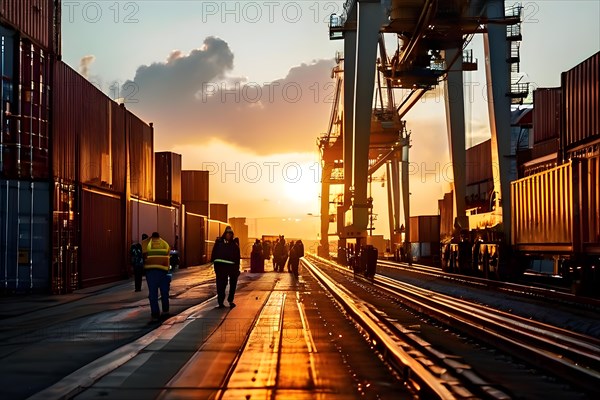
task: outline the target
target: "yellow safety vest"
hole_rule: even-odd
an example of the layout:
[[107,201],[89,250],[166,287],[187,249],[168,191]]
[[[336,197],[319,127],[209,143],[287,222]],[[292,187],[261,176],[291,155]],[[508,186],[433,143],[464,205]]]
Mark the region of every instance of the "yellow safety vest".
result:
[[145,260],[144,269],[161,269],[167,271],[170,269],[169,262],[169,256],[170,248],[168,243],[162,239],[149,239],[147,245],[144,249],[144,252],[146,256]]

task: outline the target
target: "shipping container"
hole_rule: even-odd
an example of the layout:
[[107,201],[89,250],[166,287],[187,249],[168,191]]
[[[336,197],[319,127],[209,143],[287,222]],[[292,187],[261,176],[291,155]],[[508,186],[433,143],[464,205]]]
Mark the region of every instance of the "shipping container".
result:
[[228,221],[228,205],[226,204],[210,204],[209,209],[209,213],[210,219],[221,221],[227,223]]
[[576,251],[576,240],[575,229],[580,224],[578,213],[573,212],[578,203],[578,190],[573,190],[579,186],[580,178],[577,167],[573,168],[573,161],[552,169],[515,181],[511,183],[512,233],[512,243],[517,250],[536,252],[548,251],[553,252],[567,252]]
[[543,157],[551,155],[558,155],[559,149],[559,138],[548,139],[542,142],[535,143],[532,152],[532,156],[533,160]]
[[9,30],[0,26],[2,45],[0,63],[3,71],[1,93],[2,103],[0,145],[0,173],[4,178],[21,179],[47,179],[49,175],[49,132],[48,127],[50,100],[50,59],[48,53],[26,39],[21,39]]
[[53,219],[52,242],[53,247],[51,273],[51,290],[53,294],[62,294],[71,292],[79,287],[79,195],[76,185],[72,183],[60,182],[54,182],[53,201]]
[[204,216],[208,217],[209,213],[209,202],[207,201],[185,201],[184,203],[187,211]]
[[82,287],[88,287],[119,280],[127,277],[127,254],[125,248],[126,239],[124,230],[123,205],[122,197],[117,194],[90,189],[81,189],[81,237],[80,260],[80,282]]
[[154,201],[154,149],[153,136],[154,136],[152,124],[148,125],[130,112],[126,110],[126,126],[129,132],[130,180],[131,195],[139,199],[150,201]]
[[452,235],[454,231],[454,219],[453,192],[445,193],[443,199],[438,200],[438,206],[440,218],[440,240],[445,243],[451,242]]
[[127,140],[126,123],[126,111],[110,99],[90,82],[63,62],[57,61],[55,65],[53,99],[53,172],[56,179],[80,183],[102,189],[108,189],[117,193],[125,193],[126,177],[126,169],[125,165]]
[[[183,170],[181,176],[182,196],[182,200],[184,203],[193,202],[209,202],[209,171],[189,170]],[[208,215],[208,209],[206,213],[199,213],[202,215]],[[199,212],[193,211],[195,213]]]
[[0,241],[2,250],[0,261],[1,292],[20,292],[43,291],[47,290],[49,286],[50,256],[50,185],[46,182],[31,182],[11,180],[0,180]]
[[170,206],[174,204],[181,204],[181,155],[170,152],[159,152],[155,154],[155,202]]
[[466,161],[467,165],[466,178],[466,184],[468,185],[484,181],[493,179],[492,173],[491,150],[491,140],[487,140],[466,150]]
[[217,238],[221,237],[224,231],[228,224],[224,222],[210,219],[208,219],[207,223],[206,246],[206,253],[209,258],[212,252],[212,249]]
[[418,216],[410,217],[410,242],[415,243],[429,243],[433,242],[438,243],[440,242],[440,215],[432,215],[430,216]]
[[560,87],[555,88],[538,88],[533,92],[534,109],[533,113],[534,145],[551,140],[559,138],[561,127],[561,111],[562,91]]
[[569,71],[563,72],[561,77],[562,85],[563,126],[564,142],[564,149],[568,151],[588,144],[600,138],[600,51]]
[[203,216],[186,211],[185,214],[184,228],[183,259],[184,266],[188,267],[200,265],[207,262],[205,253],[206,227],[207,218]]
[[4,0],[0,2],[0,22],[13,27],[20,32],[21,35],[30,39],[48,51],[59,53],[60,17],[59,19],[60,11],[55,5],[60,3],[50,0]]
[[131,199],[129,212],[131,217],[130,235],[128,235],[130,244],[136,242],[141,241],[141,237],[144,233],[149,236],[154,232],[158,232],[164,240],[168,242],[171,247],[175,246],[175,240],[176,236],[180,236],[179,225],[179,217],[180,209],[175,207],[169,207],[153,203],[142,201],[135,199]]

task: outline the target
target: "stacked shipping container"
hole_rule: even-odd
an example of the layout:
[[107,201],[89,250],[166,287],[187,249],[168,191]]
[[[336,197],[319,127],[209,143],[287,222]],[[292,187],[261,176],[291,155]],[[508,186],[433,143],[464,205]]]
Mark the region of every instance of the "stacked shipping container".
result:
[[535,90],[533,95],[534,107],[534,116],[533,120],[534,132],[534,144],[532,157],[535,159],[553,154],[557,155],[559,148],[559,141],[561,126],[561,107],[562,91],[560,87],[557,88],[542,88]]
[[600,141],[600,51],[570,70],[562,73],[562,104],[564,117],[562,121],[562,136],[564,156],[593,144],[597,145]]
[[55,19],[54,0],[0,1],[0,67],[1,73],[0,94],[1,103],[0,121],[0,222],[2,256],[0,260],[0,272],[1,290],[5,292],[38,290],[47,288],[50,262],[49,251],[50,221],[49,144],[49,129],[51,85],[51,62],[57,52],[55,41],[58,23]]

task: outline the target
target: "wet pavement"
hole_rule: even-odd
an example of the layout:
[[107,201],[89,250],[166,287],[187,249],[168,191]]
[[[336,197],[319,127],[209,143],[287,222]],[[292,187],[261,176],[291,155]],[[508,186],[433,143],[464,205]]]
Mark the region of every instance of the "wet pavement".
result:
[[[39,295],[4,297],[0,301],[0,399],[16,399],[25,398],[49,386],[77,369],[155,329],[159,325],[150,323],[150,314],[145,281],[141,292],[135,292],[132,280],[77,291],[70,295],[52,296]],[[174,275],[170,294],[172,314],[176,314],[215,295],[213,267],[199,266],[177,271]]]
[[[90,340],[71,337],[61,343],[62,352],[54,348],[44,351],[56,364],[60,354],[65,354],[69,345],[77,348],[72,350],[87,354],[76,358],[89,360],[49,384],[27,388],[27,395],[35,393],[33,399],[65,398],[190,399],[215,398],[250,399],[295,398],[344,399],[408,398],[412,396],[379,358],[370,345],[335,304],[330,295],[310,276],[301,276],[298,281],[291,274],[269,272],[262,274],[242,273],[240,290],[236,295],[236,309],[218,309],[212,293],[215,284],[195,286],[174,296],[173,303],[179,298],[189,307],[153,329],[137,329],[137,334],[106,332],[83,347],[79,344]],[[93,325],[98,321],[110,318],[124,329],[126,323],[147,323],[147,305],[135,307],[118,307],[109,315],[95,314],[86,318],[86,324]],[[4,398],[21,398],[22,391],[0,394]],[[41,368],[37,368],[36,383],[40,382]],[[190,275],[189,279],[181,277],[181,282],[198,280]],[[26,362],[16,374],[25,374]],[[90,351],[95,347],[103,347],[104,351]],[[19,385],[24,385],[26,380],[21,376]],[[144,318],[134,317],[135,313],[143,314]],[[108,330],[111,323],[104,323],[103,327]]]

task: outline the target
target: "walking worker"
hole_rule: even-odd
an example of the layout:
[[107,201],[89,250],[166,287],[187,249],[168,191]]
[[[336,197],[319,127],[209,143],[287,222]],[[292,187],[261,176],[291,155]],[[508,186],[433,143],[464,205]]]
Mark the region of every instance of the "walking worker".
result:
[[218,308],[224,308],[225,293],[228,282],[230,287],[227,300],[231,308],[235,308],[234,297],[238,278],[240,274],[240,248],[234,241],[234,233],[231,227],[227,226],[222,236],[216,241],[211,254],[211,262],[213,262],[216,276]]
[[290,251],[289,260],[289,265],[291,266],[291,270],[294,276],[297,278],[299,277],[299,268],[300,258],[304,257],[304,246],[301,240],[297,240],[293,245]]
[[158,232],[153,232],[150,239],[144,242],[143,250],[145,262],[144,267],[149,293],[149,297],[152,321],[158,321],[161,316],[158,301],[158,292],[160,289],[163,316],[168,315],[169,311],[169,294],[171,278],[169,260],[170,247],[168,243],[161,238]]
[[[130,252],[131,262],[133,269],[134,274],[134,278],[135,292],[139,292],[141,291],[143,271],[144,267],[143,248],[143,244],[137,243],[137,242],[131,245]],[[144,243],[148,237],[145,233],[142,236],[142,243]]]

